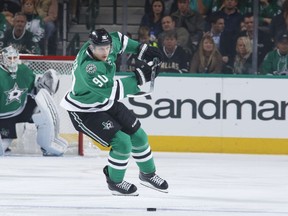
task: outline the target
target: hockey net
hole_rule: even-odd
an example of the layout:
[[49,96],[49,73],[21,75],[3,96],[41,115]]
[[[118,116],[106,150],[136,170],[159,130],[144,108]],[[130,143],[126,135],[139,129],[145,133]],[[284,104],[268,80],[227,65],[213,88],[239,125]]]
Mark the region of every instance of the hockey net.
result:
[[[44,72],[51,68],[57,71],[59,77],[60,83],[59,88],[57,92],[53,97],[58,108],[60,119],[60,136],[67,140],[69,144],[68,151],[64,154],[81,155],[87,155],[96,153],[99,150],[88,137],[84,136],[82,133],[78,133],[74,128],[70,120],[68,113],[59,105],[61,100],[65,94],[71,87],[72,80],[71,73],[73,64],[74,56],[42,56],[20,55],[21,63],[22,63],[28,66],[37,76],[35,77],[43,75]],[[36,138],[37,132],[35,125],[26,123],[24,125],[22,124],[16,126],[18,135],[18,138],[16,142],[17,148],[15,149],[16,153],[26,153],[28,154],[39,153],[40,149],[36,142]],[[14,149],[11,150],[14,152]]]

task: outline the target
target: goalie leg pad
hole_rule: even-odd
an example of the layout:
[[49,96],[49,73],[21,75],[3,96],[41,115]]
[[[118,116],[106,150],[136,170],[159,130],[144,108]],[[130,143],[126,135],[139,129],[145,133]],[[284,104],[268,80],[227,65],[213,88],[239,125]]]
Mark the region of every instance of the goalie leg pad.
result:
[[0,156],[3,156],[4,154],[4,149],[1,136],[0,134]]
[[40,112],[38,112],[32,115],[32,118],[37,127],[37,142],[45,151],[51,155],[60,156],[66,152],[68,145],[67,141],[59,137],[59,130],[60,126],[59,121],[60,121],[58,112],[55,104],[53,99],[46,89],[42,88],[38,93],[35,98],[36,104],[37,102],[37,107]]

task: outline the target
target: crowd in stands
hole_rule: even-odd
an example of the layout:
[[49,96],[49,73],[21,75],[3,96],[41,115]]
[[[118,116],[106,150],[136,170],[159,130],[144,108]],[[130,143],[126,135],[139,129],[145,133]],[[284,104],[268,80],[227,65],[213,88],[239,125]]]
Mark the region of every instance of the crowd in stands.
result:
[[8,0],[1,0],[0,7],[0,50],[7,46],[12,45],[19,50],[19,52],[23,54],[50,55],[57,55],[59,50],[58,43],[63,40],[63,35],[64,3],[67,4],[67,13],[66,21],[67,19],[66,28],[68,28],[72,24],[79,24],[79,16],[80,8],[82,5],[87,7],[91,1],[87,0]]
[[[163,53],[164,61],[161,67],[161,72],[184,73],[244,74],[288,74],[288,0],[259,0],[258,17],[254,18],[253,11],[254,4],[252,0],[146,0],[142,18],[139,24],[138,37],[134,38],[143,43],[158,47]],[[20,53],[51,55],[56,55],[57,45],[57,26],[59,22],[59,10],[60,0],[3,0],[0,6],[0,49],[12,44],[19,49]],[[121,64],[124,58],[119,58],[117,65],[119,71],[133,71],[136,57],[135,55],[126,56],[125,68]],[[70,11],[73,22],[78,23],[77,11],[79,7],[79,0],[70,0],[71,6]],[[253,64],[253,41],[257,42],[257,62],[258,72],[254,71]],[[254,23],[257,18],[258,25],[258,39],[254,40]]]
[[0,49],[12,45],[19,50],[20,53],[27,54],[37,54],[56,55],[57,45],[57,27],[58,5],[58,0],[2,0],[0,7]]
[[[247,0],[243,1],[237,0],[145,0],[145,14],[142,18],[139,29],[139,41],[148,43],[152,46],[157,46],[162,50],[164,58],[161,68],[161,72],[184,73],[242,74],[288,74],[287,64],[288,60],[288,0],[259,0],[258,17],[257,40],[253,40],[254,34],[254,24],[255,18],[253,14],[253,10],[254,4],[253,0]],[[257,41],[257,71],[254,71],[253,62],[253,41]],[[145,41],[142,40],[142,29],[145,29]],[[130,67],[128,62],[128,71]]]

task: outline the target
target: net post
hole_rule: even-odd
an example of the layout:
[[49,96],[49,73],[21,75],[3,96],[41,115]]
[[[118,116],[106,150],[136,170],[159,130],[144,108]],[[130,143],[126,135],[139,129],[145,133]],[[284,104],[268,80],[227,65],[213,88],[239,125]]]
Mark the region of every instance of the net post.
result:
[[78,137],[78,155],[83,156],[84,156],[84,152],[83,141],[83,133],[81,132],[79,132]]

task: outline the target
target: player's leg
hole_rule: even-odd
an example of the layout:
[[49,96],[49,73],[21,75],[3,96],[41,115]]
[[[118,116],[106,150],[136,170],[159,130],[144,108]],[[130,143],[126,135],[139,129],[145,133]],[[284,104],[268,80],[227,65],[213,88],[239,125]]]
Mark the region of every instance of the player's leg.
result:
[[136,162],[141,172],[148,173],[152,173],[156,171],[153,155],[148,142],[148,138],[147,135],[142,128],[139,128],[135,133],[130,135],[130,137],[132,144],[132,156]]
[[112,190],[114,195],[138,195],[136,186],[132,184],[125,181],[124,180],[125,173],[127,169],[128,164],[131,152],[131,148],[132,144],[131,143],[130,136],[120,130],[114,135],[110,143],[111,148],[108,159],[108,166],[104,167],[104,173],[106,176],[107,183],[110,190]]
[[168,185],[166,181],[162,179],[157,175],[155,173],[155,166],[154,161],[146,133],[144,131],[141,127],[141,125],[134,114],[122,103],[118,102],[116,112],[115,109],[113,115],[116,120],[122,126],[121,130],[127,134],[130,135],[130,139],[132,147],[132,155],[140,169],[140,178],[141,182],[147,186],[151,187],[158,190],[165,192],[167,191]]
[[117,105],[115,105],[110,112],[83,113],[77,112],[68,112],[70,116],[72,122],[76,130],[82,132],[104,146],[107,147],[111,146],[111,149],[109,153],[108,166],[105,166],[103,171],[106,176],[107,182],[109,188],[113,194],[122,195],[138,195],[136,192],[137,189],[136,186],[123,180],[124,178],[131,151],[131,143],[130,136],[125,133],[121,131],[121,126],[116,119],[111,116],[118,112]]
[[167,192],[168,187],[168,183],[163,179],[156,174],[155,172],[156,170],[153,157],[150,146],[148,142],[148,138],[146,133],[145,132],[142,128],[139,128],[135,133],[130,136],[131,137],[132,147],[132,155],[136,162],[140,170],[139,179],[140,177],[141,184],[145,185],[146,186],[163,192]]

